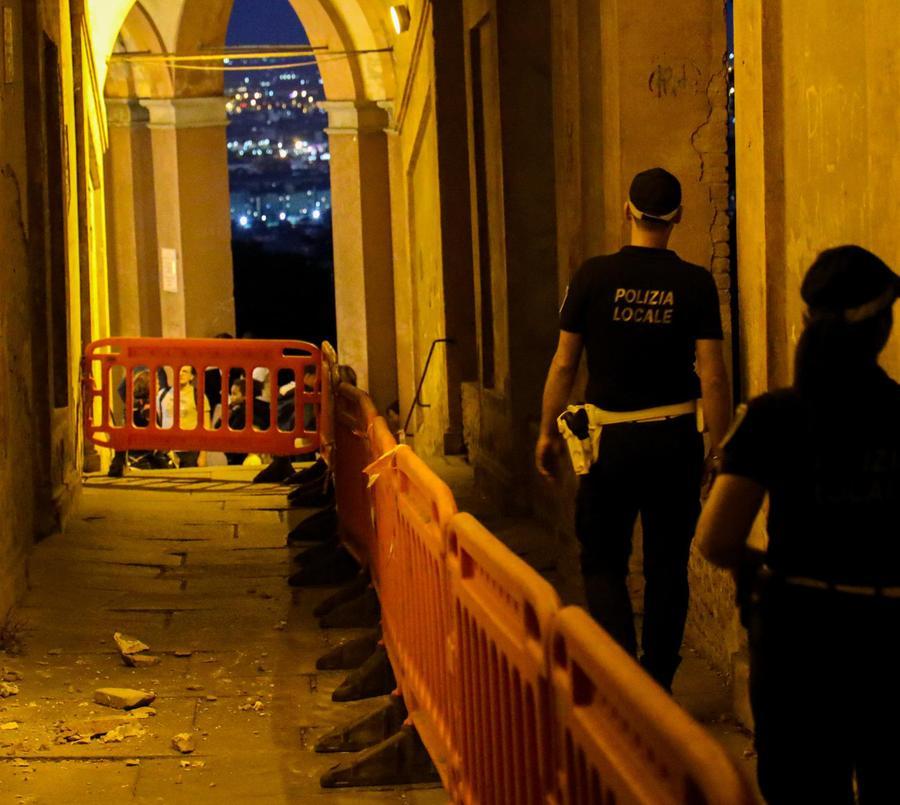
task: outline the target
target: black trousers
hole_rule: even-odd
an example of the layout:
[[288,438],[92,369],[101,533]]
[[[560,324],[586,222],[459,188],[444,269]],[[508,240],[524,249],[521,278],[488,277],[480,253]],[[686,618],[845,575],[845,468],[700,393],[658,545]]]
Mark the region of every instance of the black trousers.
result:
[[700,510],[699,495],[703,464],[703,443],[693,415],[657,422],[619,424],[603,427],[598,460],[587,476],[583,476],[577,498],[576,532],[581,545],[581,561],[590,613],[628,652],[637,657],[637,645],[632,605],[626,583],[632,546],[632,535],[637,515],[641,515],[643,534],[643,566],[645,585],[641,660],[648,672],[668,690],[678,666],[689,597],[687,570],[690,547]]
[[807,802],[822,805],[854,803],[853,780],[855,775],[860,805],[900,802],[900,786],[895,769],[900,752],[900,662],[895,644],[900,633],[900,600],[798,588],[771,581],[762,591],[759,603],[750,609],[748,623],[751,658],[750,689],[758,757],[758,775],[761,791],[770,805]]

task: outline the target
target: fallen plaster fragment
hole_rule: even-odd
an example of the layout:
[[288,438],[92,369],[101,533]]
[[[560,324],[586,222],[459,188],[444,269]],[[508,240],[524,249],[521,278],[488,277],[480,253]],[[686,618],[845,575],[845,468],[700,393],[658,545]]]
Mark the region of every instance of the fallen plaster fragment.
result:
[[[145,713],[135,710],[126,715],[102,717],[77,721],[61,722],[57,725],[57,743],[66,743],[88,741],[93,737],[100,736],[124,726],[129,726],[137,720],[147,718],[150,714]],[[139,710],[152,710],[152,708],[142,708]]]
[[0,681],[9,682],[15,682],[22,681],[23,677],[21,673],[15,670],[2,667],[0,670]]
[[0,682],[0,698],[6,698],[17,695],[19,692],[19,688],[16,684],[9,682]]
[[8,731],[13,730],[17,730],[19,727],[19,722],[11,721],[0,724],[0,730]]
[[120,742],[126,738],[135,737],[141,737],[147,733],[140,724],[136,723],[125,723],[108,732],[101,737],[101,741],[104,743]]
[[188,754],[194,751],[195,748],[193,735],[189,733],[179,733],[171,738],[171,743],[172,747],[183,754]]
[[156,697],[156,693],[124,688],[102,688],[94,691],[94,701],[99,704],[116,709],[130,709],[150,704]]
[[114,632],[114,639],[120,653],[124,656],[137,654],[151,650],[149,646],[137,638],[118,632]]
[[133,767],[134,766],[139,766],[140,764],[140,760],[136,758],[132,758],[130,759],[126,759],[125,761],[125,765]]
[[179,649],[174,651],[174,656],[181,658],[190,658],[193,654],[193,650],[183,649]]
[[157,665],[161,662],[158,656],[147,654],[139,654],[127,655],[123,654],[122,657],[126,665],[133,667],[148,667]]

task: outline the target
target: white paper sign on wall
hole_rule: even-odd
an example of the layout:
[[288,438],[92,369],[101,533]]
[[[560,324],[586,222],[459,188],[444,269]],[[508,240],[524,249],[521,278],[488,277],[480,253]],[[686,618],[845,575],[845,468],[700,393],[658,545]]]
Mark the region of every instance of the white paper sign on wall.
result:
[[178,257],[177,250],[172,248],[161,248],[161,261],[162,289],[167,292],[178,293],[179,288],[178,277]]

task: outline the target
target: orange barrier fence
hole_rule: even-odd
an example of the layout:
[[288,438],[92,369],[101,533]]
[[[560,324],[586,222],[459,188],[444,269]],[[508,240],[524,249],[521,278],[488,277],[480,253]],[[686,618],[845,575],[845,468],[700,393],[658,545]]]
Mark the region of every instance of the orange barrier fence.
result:
[[552,587],[468,514],[457,514],[452,492],[407,445],[398,445],[366,393],[340,383],[334,393],[335,473],[344,542],[369,565],[381,603],[384,642],[408,711],[454,802],[476,805],[604,805],[608,803],[749,805],[754,801],[747,785],[721,747],[670,698],[581,608],[562,608]]
[[365,392],[346,382],[342,382],[336,352],[326,340],[322,346],[323,388],[322,416],[323,456],[334,473],[336,504],[340,513],[340,537],[345,546],[363,567],[369,566],[371,550],[375,537],[371,506],[364,471],[371,459],[368,437],[369,430],[377,415],[373,402]]
[[[94,444],[116,450],[142,449],[252,452],[288,455],[314,452],[319,445],[321,359],[318,347],[301,341],[269,341],[222,339],[109,338],[87,345],[83,363],[85,438]],[[233,411],[229,405],[233,385],[242,386],[243,403],[234,401]],[[220,400],[222,416],[217,421],[210,400]],[[240,426],[234,425],[236,412],[240,414]]]
[[389,514],[376,513],[377,518],[386,517],[391,530],[379,532],[377,567],[377,587],[382,606],[382,626],[385,644],[410,715],[446,784],[452,756],[456,699],[453,692],[450,670],[451,654],[448,643],[452,622],[449,611],[449,586],[446,557],[446,532],[456,507],[451,491],[407,445],[400,445],[391,457],[390,467],[379,476],[377,485],[390,484],[390,498],[378,497],[381,505],[387,501],[393,508]]
[[548,672],[546,658],[552,621],[560,605],[555,589],[468,514],[460,514],[450,522],[448,559],[455,648],[456,757],[451,776],[451,792],[456,802],[537,805],[544,802],[552,786],[552,738]]
[[[397,507],[395,490],[392,478],[393,466],[393,455],[398,445],[384,418],[378,416],[370,427],[369,433],[370,453],[373,461],[380,461],[381,466],[367,468],[370,478],[375,537],[374,560],[370,566],[376,589],[380,587],[380,577],[381,569],[379,560],[382,555],[381,546],[390,545],[395,537]],[[388,475],[381,483],[377,481],[383,471]],[[386,551],[385,562],[390,556]]]
[[554,805],[592,805],[596,803],[644,803],[648,805],[699,805],[717,803],[749,805],[755,801],[745,782],[716,741],[641,670],[626,652],[582,609],[570,606],[559,612],[553,625],[551,658],[556,752],[557,795],[553,799]]
[[369,430],[377,414],[371,399],[362,391],[346,383],[340,383],[334,392],[334,432],[335,444],[332,465],[335,475],[335,499],[340,515],[340,536],[346,547],[363,566],[367,566],[371,561],[375,536],[366,477],[363,470],[371,461],[368,437]]

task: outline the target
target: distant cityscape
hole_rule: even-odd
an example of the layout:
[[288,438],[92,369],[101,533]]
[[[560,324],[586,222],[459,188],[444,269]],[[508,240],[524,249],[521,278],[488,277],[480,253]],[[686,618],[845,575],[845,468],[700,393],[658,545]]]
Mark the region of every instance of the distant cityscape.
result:
[[329,176],[330,155],[324,129],[328,116],[317,104],[324,94],[316,66],[286,69],[274,65],[272,70],[229,72],[226,90],[230,123],[228,130],[229,169],[231,188],[231,217],[236,239],[252,234],[254,240],[272,237],[291,240],[291,232],[297,228],[330,228],[331,206]]
[[[235,297],[238,334],[269,338],[298,338],[315,342],[335,339],[331,196],[330,187],[330,155],[325,130],[327,115],[318,105],[325,95],[316,65],[289,68],[272,61],[272,69],[230,71],[225,75],[230,122],[227,135],[231,206]],[[239,60],[231,60],[230,66],[244,66]]]

